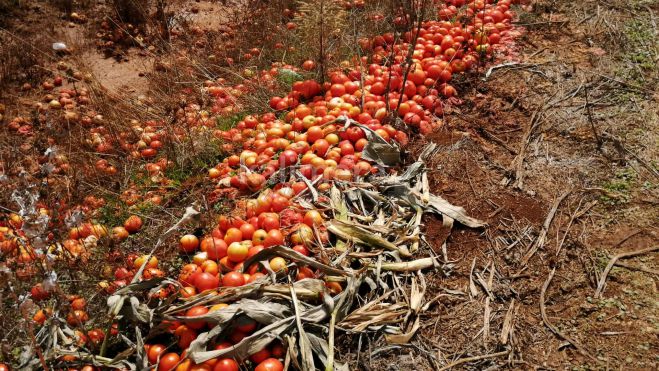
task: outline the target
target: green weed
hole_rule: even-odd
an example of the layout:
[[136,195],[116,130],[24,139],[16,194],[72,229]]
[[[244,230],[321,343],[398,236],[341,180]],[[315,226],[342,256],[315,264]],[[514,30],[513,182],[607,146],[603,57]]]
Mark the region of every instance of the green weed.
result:
[[631,192],[636,182],[637,176],[633,169],[627,168],[618,172],[617,172],[613,178],[603,184],[602,187],[609,193],[600,197],[602,201],[608,204],[620,204],[629,202],[631,196]]

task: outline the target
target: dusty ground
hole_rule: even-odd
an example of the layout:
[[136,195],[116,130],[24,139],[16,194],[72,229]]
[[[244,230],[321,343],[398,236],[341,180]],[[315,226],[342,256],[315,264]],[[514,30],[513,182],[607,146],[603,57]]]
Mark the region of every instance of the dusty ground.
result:
[[[433,160],[433,190],[489,224],[488,228],[476,231],[458,228],[448,237],[439,220],[426,219],[429,245],[442,257],[444,240],[446,259],[440,272],[426,272],[427,287],[436,301],[425,313],[420,332],[408,346],[388,345],[380,338],[342,336],[339,356],[357,368],[371,370],[437,369],[457,361],[466,369],[611,369],[657,369],[659,365],[659,305],[657,291],[659,261],[656,251],[623,260],[609,272],[601,298],[594,295],[608,260],[618,253],[654,248],[659,240],[658,169],[659,95],[656,90],[659,74],[656,18],[659,5],[656,1],[542,1],[535,2],[533,12],[522,12],[519,24],[527,30],[520,42],[518,64],[493,69],[484,82],[480,77],[458,84],[466,104],[447,114],[445,128],[413,145],[416,149],[433,140],[443,149]],[[54,37],[35,39],[35,46],[56,64],[47,47],[61,37],[82,51],[68,58],[106,89],[136,96],[149,93],[148,75],[153,67],[148,54],[130,54],[122,63],[84,47],[84,32],[79,25],[53,30]],[[186,2],[179,18],[205,28],[216,29],[226,10],[213,2]],[[35,18],[46,10],[36,9]]]

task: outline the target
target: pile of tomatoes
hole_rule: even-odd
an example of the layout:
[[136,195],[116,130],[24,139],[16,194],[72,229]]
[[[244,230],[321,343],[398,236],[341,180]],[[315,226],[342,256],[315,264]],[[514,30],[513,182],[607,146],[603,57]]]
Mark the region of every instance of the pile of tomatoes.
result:
[[[319,205],[328,200],[326,194],[334,182],[362,181],[382,168],[363,154],[373,137],[396,146],[406,146],[410,134],[427,134],[441,126],[445,105],[453,103],[457,94],[452,82],[456,76],[475,68],[510,38],[513,0],[447,0],[438,2],[437,18],[402,34],[400,40],[392,33],[357,40],[363,55],[330,71],[324,83],[308,79],[294,82],[287,95],[270,98],[271,112],[244,116],[232,129],[217,129],[218,118],[230,116],[240,111],[239,99],[251,91],[247,83],[230,86],[222,79],[205,84],[204,91],[214,100],[208,111],[196,104],[187,104],[174,113],[178,127],[171,130],[160,121],[130,122],[130,130],[111,134],[100,114],[79,108],[88,104],[88,92],[65,89],[60,77],[41,87],[48,92],[37,109],[41,114],[57,112],[62,121],[89,128],[88,146],[102,154],[120,148],[132,158],[142,160],[147,175],[157,180],[173,163],[161,155],[167,142],[182,141],[197,133],[207,132],[224,143],[222,149],[230,154],[222,162],[209,169],[208,176],[217,185],[214,191],[216,198],[229,188],[245,196],[237,200],[235,210],[218,218],[216,225],[204,233],[188,231],[180,236],[178,248],[186,264],[176,273],[180,290],[162,289],[150,296],[163,299],[173,294],[185,299],[201,293],[216,294],[224,289],[266,280],[268,274],[288,275],[295,280],[310,278],[324,279],[323,273],[298,262],[276,257],[250,264],[250,258],[274,246],[286,246],[302,256],[312,256],[331,240],[323,221],[332,217]],[[286,348],[278,339],[245,360],[218,358],[195,365],[186,355],[186,350],[199,334],[212,328],[214,324],[192,318],[225,308],[227,303],[210,306],[195,306],[177,314],[183,319],[166,324],[177,345],[170,347],[155,342],[144,347],[149,362],[159,370],[205,370],[218,371],[239,370],[242,362],[258,371],[282,370]],[[110,230],[100,224],[84,223],[72,229],[62,246],[68,256],[87,258],[89,238],[110,238],[118,243],[143,229],[143,220],[134,215]],[[142,279],[166,276],[156,257],[129,255],[110,273],[111,279],[101,286],[108,294],[130,283],[143,265]],[[107,336],[102,329],[80,331],[89,319],[84,298],[70,297],[67,321],[75,330],[79,345],[96,346]],[[261,328],[256,321],[244,315],[238,318],[229,336],[212,343],[214,349],[225,350]],[[17,262],[35,260],[34,253],[19,245],[13,231],[21,226],[0,226],[0,247],[3,253],[10,251]],[[291,65],[274,64],[269,71],[244,70],[246,81],[275,89],[277,75],[286,70],[299,71]],[[118,173],[117,164],[101,158],[93,165],[97,172],[110,177]],[[32,128],[25,119],[17,118],[8,123],[10,128],[20,134],[30,135]],[[129,206],[144,200],[135,189],[127,189],[120,197]],[[59,155],[45,160],[54,163],[56,173],[69,171],[67,158]],[[298,201],[312,193],[311,184],[320,194],[315,208]],[[31,295],[38,302],[51,294],[40,285],[34,285]],[[53,311],[43,307],[32,319],[42,325]],[[327,292],[335,296],[343,290],[340,283],[326,280]],[[363,1],[343,1],[345,8],[362,8]],[[316,63],[309,60],[300,65],[302,71],[314,71]],[[147,200],[160,204],[161,195],[147,194]],[[118,330],[115,324],[109,335],[116,335]],[[259,49],[253,49],[249,55],[259,55]]]
[[[231,187],[245,193],[259,192],[257,198],[240,201],[232,216],[221,216],[216,227],[206,236],[187,234],[180,237],[180,252],[192,258],[181,270],[178,279],[183,287],[180,294],[184,299],[200,293],[221,292],[222,288],[241,286],[259,280],[270,271],[289,274],[289,268],[295,269],[295,279],[322,278],[322,274],[306,266],[277,257],[268,260],[268,271],[259,263],[243,265],[249,258],[275,245],[285,245],[303,255],[310,255],[329,240],[322,210],[304,208],[295,200],[308,190],[309,181],[321,193],[330,189],[333,181],[350,181],[366,177],[377,170],[378,165],[361,156],[369,142],[367,134],[376,135],[387,142],[405,145],[408,141],[408,132],[428,133],[440,125],[443,105],[457,93],[450,82],[455,75],[476,67],[483,56],[491,52],[511,28],[510,1],[470,1],[465,9],[466,1],[454,0],[438,10],[440,20],[424,22],[417,35],[414,30],[404,34],[402,42],[395,44],[393,33],[359,41],[360,47],[371,53],[361,61],[366,67],[346,67],[330,72],[328,81],[323,84],[310,80],[294,82],[289,95],[271,98],[270,105],[275,112],[245,116],[234,128],[214,133],[240,152],[229,156],[208,172],[209,177],[218,182],[218,188]],[[197,334],[212,326],[202,321],[184,321],[170,326],[183,353],[165,353],[159,345],[151,345],[149,355],[154,364],[160,354],[159,369],[168,370],[186,356],[184,351]],[[261,370],[272,369],[264,363],[281,365],[282,344],[277,341],[246,360]],[[236,331],[214,346],[219,349],[235,344],[258,329],[257,322],[242,316]],[[238,363],[225,357],[194,366],[186,359],[184,369],[238,370]],[[227,304],[218,304],[211,307],[195,306],[180,314],[186,319],[224,308]],[[220,107],[225,106],[228,95],[221,88],[212,88]],[[328,292],[334,294],[342,291],[341,284],[327,281]],[[301,69],[313,69],[313,62],[306,60]],[[276,174],[275,186],[267,189],[266,184]],[[449,22],[459,16],[470,23]],[[400,118],[405,125],[396,125],[391,116]],[[410,49],[412,62],[405,63]],[[276,69],[267,73],[276,76]]]

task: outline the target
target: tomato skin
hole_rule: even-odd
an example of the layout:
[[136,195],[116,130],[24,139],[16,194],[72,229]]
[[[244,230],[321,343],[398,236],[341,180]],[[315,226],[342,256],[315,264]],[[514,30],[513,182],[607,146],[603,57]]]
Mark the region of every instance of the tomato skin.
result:
[[147,357],[150,364],[154,364],[158,361],[158,357],[166,350],[165,346],[161,344],[154,344],[149,347],[147,354]]
[[260,365],[258,365],[255,369],[255,371],[283,371],[284,366],[283,365],[280,361],[274,358],[269,358],[258,364]]
[[245,280],[244,275],[238,272],[233,271],[224,275],[222,279],[222,285],[228,287],[234,287],[241,286],[245,284]]
[[253,362],[259,364],[264,361],[270,358],[271,354],[271,352],[266,348],[264,348],[259,351],[251,355],[250,355],[249,359]]
[[[209,312],[207,307],[201,306],[196,306],[191,308],[186,311],[186,317],[196,317],[204,315]],[[192,329],[197,330],[204,328],[207,322],[200,321],[191,322],[186,323],[187,327]]]
[[142,220],[139,216],[135,215],[131,215],[124,223],[124,227],[130,234],[138,232],[141,228],[143,224]]
[[229,358],[223,358],[225,359],[220,359],[216,364],[213,370],[214,371],[239,371],[239,367],[238,363],[234,360]]
[[224,240],[214,237],[207,237],[202,240],[201,245],[201,250],[207,252],[208,258],[214,260],[218,260],[226,256],[226,252],[228,245]]
[[213,290],[218,288],[219,284],[219,278],[216,276],[206,272],[201,272],[196,276],[194,280],[194,284],[198,292],[202,292],[206,290]]
[[180,246],[179,244],[180,250],[184,253],[191,253],[195,251],[199,246],[199,241],[197,237],[193,235],[184,235],[180,240]]
[[157,370],[160,371],[170,371],[175,369],[177,364],[180,360],[180,356],[176,353],[171,352],[173,353],[168,353],[161,356],[159,361]]

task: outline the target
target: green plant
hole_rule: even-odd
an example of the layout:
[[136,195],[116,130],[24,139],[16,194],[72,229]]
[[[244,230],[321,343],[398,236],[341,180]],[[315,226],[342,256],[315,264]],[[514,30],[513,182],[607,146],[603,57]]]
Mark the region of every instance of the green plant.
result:
[[602,186],[608,193],[605,195],[601,196],[602,201],[609,204],[627,203],[631,197],[630,193],[634,185],[637,178],[635,171],[631,168],[626,168],[616,173],[613,178],[606,182]]

